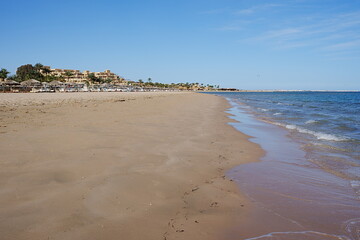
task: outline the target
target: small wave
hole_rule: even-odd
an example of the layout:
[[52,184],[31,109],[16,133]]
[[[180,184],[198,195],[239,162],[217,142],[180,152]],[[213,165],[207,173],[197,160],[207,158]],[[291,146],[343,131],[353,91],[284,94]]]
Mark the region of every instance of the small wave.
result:
[[349,126],[345,124],[340,124],[336,127],[334,128],[344,131],[356,131],[359,130],[355,127]]
[[314,136],[319,140],[337,141],[345,141],[349,140],[347,138],[343,138],[335,136],[335,135],[318,132],[313,131],[299,127],[295,125],[285,125],[285,128],[292,130],[296,130],[301,133],[309,134]]
[[353,180],[349,182],[351,183],[350,184],[355,193],[360,200],[360,181],[358,180]]
[[318,108],[320,107],[316,106],[309,105],[308,108],[313,108],[311,109]]
[[306,124],[314,124],[319,122],[315,120],[314,120],[309,120],[304,123]]
[[292,130],[298,129],[297,128],[297,126],[295,125],[285,125],[286,128]]
[[358,219],[351,219],[346,222],[343,224],[343,228],[346,233],[346,235],[348,235],[350,236],[352,240],[356,240],[360,239],[360,218],[356,218]]
[[303,231],[299,232],[274,232],[264,235],[256,237],[245,239],[246,240],[263,240],[261,239],[268,240],[290,240],[309,239],[328,240],[332,239],[333,240],[337,239],[338,240],[350,240],[350,238],[343,236],[328,234],[319,232],[311,231]]
[[265,112],[270,111],[268,109],[262,108],[257,108],[257,109],[262,111]]
[[277,115],[281,115],[283,114],[278,112],[276,113],[272,114],[276,116]]

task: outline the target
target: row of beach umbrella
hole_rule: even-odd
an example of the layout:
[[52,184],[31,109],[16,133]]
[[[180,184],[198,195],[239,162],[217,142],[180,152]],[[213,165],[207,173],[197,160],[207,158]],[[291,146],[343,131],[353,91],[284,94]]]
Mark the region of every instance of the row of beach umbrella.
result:
[[55,80],[49,83],[42,83],[39,81],[34,79],[30,79],[19,83],[19,82],[12,80],[6,80],[0,83],[1,85],[16,86],[14,85],[31,86],[39,86],[44,85],[57,86],[62,85],[65,83],[58,81]]

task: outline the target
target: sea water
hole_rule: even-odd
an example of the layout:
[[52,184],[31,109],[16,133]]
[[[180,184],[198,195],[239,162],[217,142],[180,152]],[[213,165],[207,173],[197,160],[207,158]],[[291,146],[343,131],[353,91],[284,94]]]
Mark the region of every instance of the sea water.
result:
[[254,227],[243,236],[239,235],[239,239],[277,239],[281,240],[304,239],[345,239],[356,240],[360,239],[360,92],[240,92],[238,93],[218,93],[231,103],[232,107],[229,111],[238,122],[231,124],[237,129],[252,137],[251,141],[259,144],[267,152],[261,161],[242,165],[228,171],[227,175],[238,183],[241,190],[251,198],[257,206],[267,212],[266,218],[255,219],[256,223],[266,227]]

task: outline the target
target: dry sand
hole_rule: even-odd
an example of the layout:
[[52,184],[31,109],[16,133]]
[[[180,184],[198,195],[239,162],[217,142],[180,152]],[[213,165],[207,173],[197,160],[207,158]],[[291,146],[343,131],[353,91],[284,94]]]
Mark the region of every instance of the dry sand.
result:
[[258,146],[247,141],[247,137],[231,127],[224,111],[229,106],[225,100],[216,96],[192,93],[64,93],[60,94],[0,94],[0,239],[152,239],[156,240],[187,239],[239,239],[237,233],[246,230],[241,228],[251,215],[252,203],[239,193],[235,184],[224,176],[225,171],[236,165],[258,159],[262,153]]

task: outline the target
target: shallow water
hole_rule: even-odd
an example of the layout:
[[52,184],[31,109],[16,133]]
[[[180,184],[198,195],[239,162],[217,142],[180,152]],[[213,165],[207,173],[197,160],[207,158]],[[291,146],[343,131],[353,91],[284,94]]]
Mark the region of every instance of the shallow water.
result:
[[300,143],[302,148],[307,153],[307,158],[325,170],[340,177],[355,181],[360,181],[360,92],[347,93],[343,92],[339,93],[317,92],[294,92],[292,93],[240,93],[230,94],[228,98],[238,103],[244,104],[250,108],[251,112],[257,119],[288,129],[292,139]]
[[[329,118],[324,117],[330,110],[325,107],[335,108],[336,103],[331,103],[327,100],[321,100],[321,96],[332,101],[338,97],[323,95],[318,96],[280,95],[274,94],[243,96],[244,93],[218,94],[225,97],[233,105],[229,111],[239,123],[230,123],[238,130],[252,137],[250,140],[258,144],[266,151],[266,155],[258,162],[241,165],[228,171],[227,175],[239,184],[240,189],[252,199],[259,208],[268,213],[266,218],[260,216],[253,222],[260,225],[273,224],[273,229],[252,226],[249,231],[238,239],[307,239],[311,240],[320,239],[339,239],[356,240],[360,239],[360,180],[359,142],[359,129],[357,111],[351,111],[344,106],[339,114],[335,113]],[[346,103],[343,99],[348,100],[352,97],[342,95],[338,107]],[[272,222],[276,218],[280,218],[285,221],[278,226]],[[309,113],[308,106],[320,108],[316,111]],[[319,121],[326,125],[308,127],[307,125],[316,125]],[[342,122],[332,120],[340,118],[347,119]],[[350,100],[351,105],[356,106],[357,101]],[[333,126],[352,126],[341,129]],[[316,114],[323,117],[311,119]],[[308,99],[316,99],[318,103],[314,103]],[[321,106],[318,102],[325,103]]]

